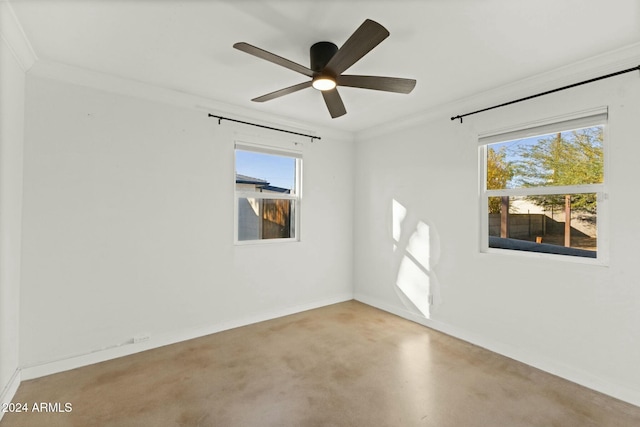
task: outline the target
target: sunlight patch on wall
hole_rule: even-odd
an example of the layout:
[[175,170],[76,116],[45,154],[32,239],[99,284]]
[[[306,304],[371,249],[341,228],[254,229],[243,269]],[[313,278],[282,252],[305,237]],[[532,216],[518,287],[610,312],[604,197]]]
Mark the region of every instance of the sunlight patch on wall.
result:
[[422,314],[429,319],[430,316],[430,306],[429,301],[430,281],[428,273],[419,266],[412,257],[405,256],[402,261],[399,269],[396,283],[398,287],[403,293]]
[[397,244],[400,240],[401,235],[402,231],[402,224],[406,216],[407,212],[406,208],[401,204],[394,199],[392,202],[392,235],[394,242],[393,249],[395,252],[397,248]]
[[407,252],[423,267],[428,270],[430,261],[430,229],[428,225],[421,221],[417,225],[415,230],[411,237],[407,246]]
[[396,282],[396,287],[400,292],[405,304],[411,305],[427,318],[431,317],[432,291],[432,274],[430,270],[431,254],[430,229],[429,225],[422,221],[418,221],[413,229],[409,228],[408,209],[395,199],[392,202],[392,226],[393,250],[397,255],[399,261]]

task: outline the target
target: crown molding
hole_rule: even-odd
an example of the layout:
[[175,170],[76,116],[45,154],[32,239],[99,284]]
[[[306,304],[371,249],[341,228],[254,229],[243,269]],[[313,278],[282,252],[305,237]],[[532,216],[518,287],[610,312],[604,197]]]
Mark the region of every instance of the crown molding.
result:
[[208,113],[225,116],[239,120],[255,122],[262,125],[282,128],[295,132],[320,136],[323,139],[329,139],[350,142],[354,141],[354,133],[337,130],[298,121],[277,115],[273,115],[227,103],[222,102],[195,94],[159,86],[106,73],[74,66],[46,59],[40,58],[27,73],[31,76],[54,80],[117,94],[199,111],[204,115]]
[[23,29],[11,5],[8,0],[0,0],[0,39],[7,45],[21,67],[25,72],[29,71],[38,59],[36,54]]
[[527,96],[544,91],[550,90],[640,65],[640,43],[635,43],[599,55],[582,60],[539,74],[484,91],[440,105],[426,107],[421,111],[390,123],[382,124],[355,134],[356,141],[364,141],[368,139],[389,134],[404,129],[437,121],[450,121],[451,117]]

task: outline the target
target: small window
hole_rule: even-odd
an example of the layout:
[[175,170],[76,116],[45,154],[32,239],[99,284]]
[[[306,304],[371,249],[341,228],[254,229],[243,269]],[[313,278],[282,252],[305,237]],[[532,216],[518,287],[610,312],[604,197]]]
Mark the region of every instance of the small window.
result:
[[483,246],[485,250],[490,248],[541,253],[573,257],[603,259],[601,240],[602,228],[598,221],[602,218],[605,176],[604,159],[606,113],[592,116],[480,138],[480,150],[483,182],[481,202],[483,238]]
[[300,186],[301,154],[297,153],[250,145],[236,144],[235,157],[235,196],[236,242],[277,241],[293,241],[298,240],[300,201]]

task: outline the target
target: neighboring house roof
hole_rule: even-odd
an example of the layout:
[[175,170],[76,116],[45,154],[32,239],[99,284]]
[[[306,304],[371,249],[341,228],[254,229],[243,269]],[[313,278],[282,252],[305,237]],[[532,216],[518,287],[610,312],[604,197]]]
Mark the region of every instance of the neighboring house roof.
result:
[[266,191],[286,194],[290,194],[290,189],[275,186],[271,186],[269,182],[263,179],[248,176],[236,173],[236,184],[252,184],[261,189]]
[[266,186],[262,189],[272,192],[276,192],[285,194],[289,194],[290,193],[290,189],[283,188],[269,185]]
[[266,186],[270,183],[268,181],[258,178],[248,176],[236,173],[236,183],[247,184],[254,184],[259,185]]

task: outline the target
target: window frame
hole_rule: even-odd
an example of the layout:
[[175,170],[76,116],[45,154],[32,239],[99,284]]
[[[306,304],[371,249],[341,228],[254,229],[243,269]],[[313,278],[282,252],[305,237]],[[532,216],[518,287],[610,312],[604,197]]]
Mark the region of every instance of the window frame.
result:
[[[608,175],[608,148],[610,144],[608,111],[605,106],[585,112],[543,120],[535,123],[524,124],[501,130],[478,135],[479,205],[480,226],[479,249],[481,254],[496,254],[556,260],[570,262],[600,265],[608,265],[609,259],[608,243],[609,235],[608,225],[609,221],[607,183]],[[595,193],[597,198],[597,246],[595,258],[510,249],[496,248],[489,247],[489,198],[506,196],[510,197],[540,195],[556,195],[577,194],[581,193]],[[542,136],[550,133],[570,131],[595,126],[603,126],[603,183],[562,186],[548,186],[512,188],[493,190],[487,189],[487,157],[488,147],[492,144],[511,141],[516,139]]]
[[[275,146],[244,142],[245,141],[235,141],[234,148],[234,176],[233,180],[234,184],[234,245],[252,245],[284,243],[300,241],[300,226],[302,190],[302,152],[285,148]],[[294,187],[291,194],[275,193],[267,193],[252,191],[246,191],[238,190],[236,185],[237,173],[237,150],[263,154],[280,156],[295,159]],[[282,238],[239,240],[239,200],[244,198],[278,200],[291,200],[293,213],[292,219],[294,222],[292,229],[294,237]]]

